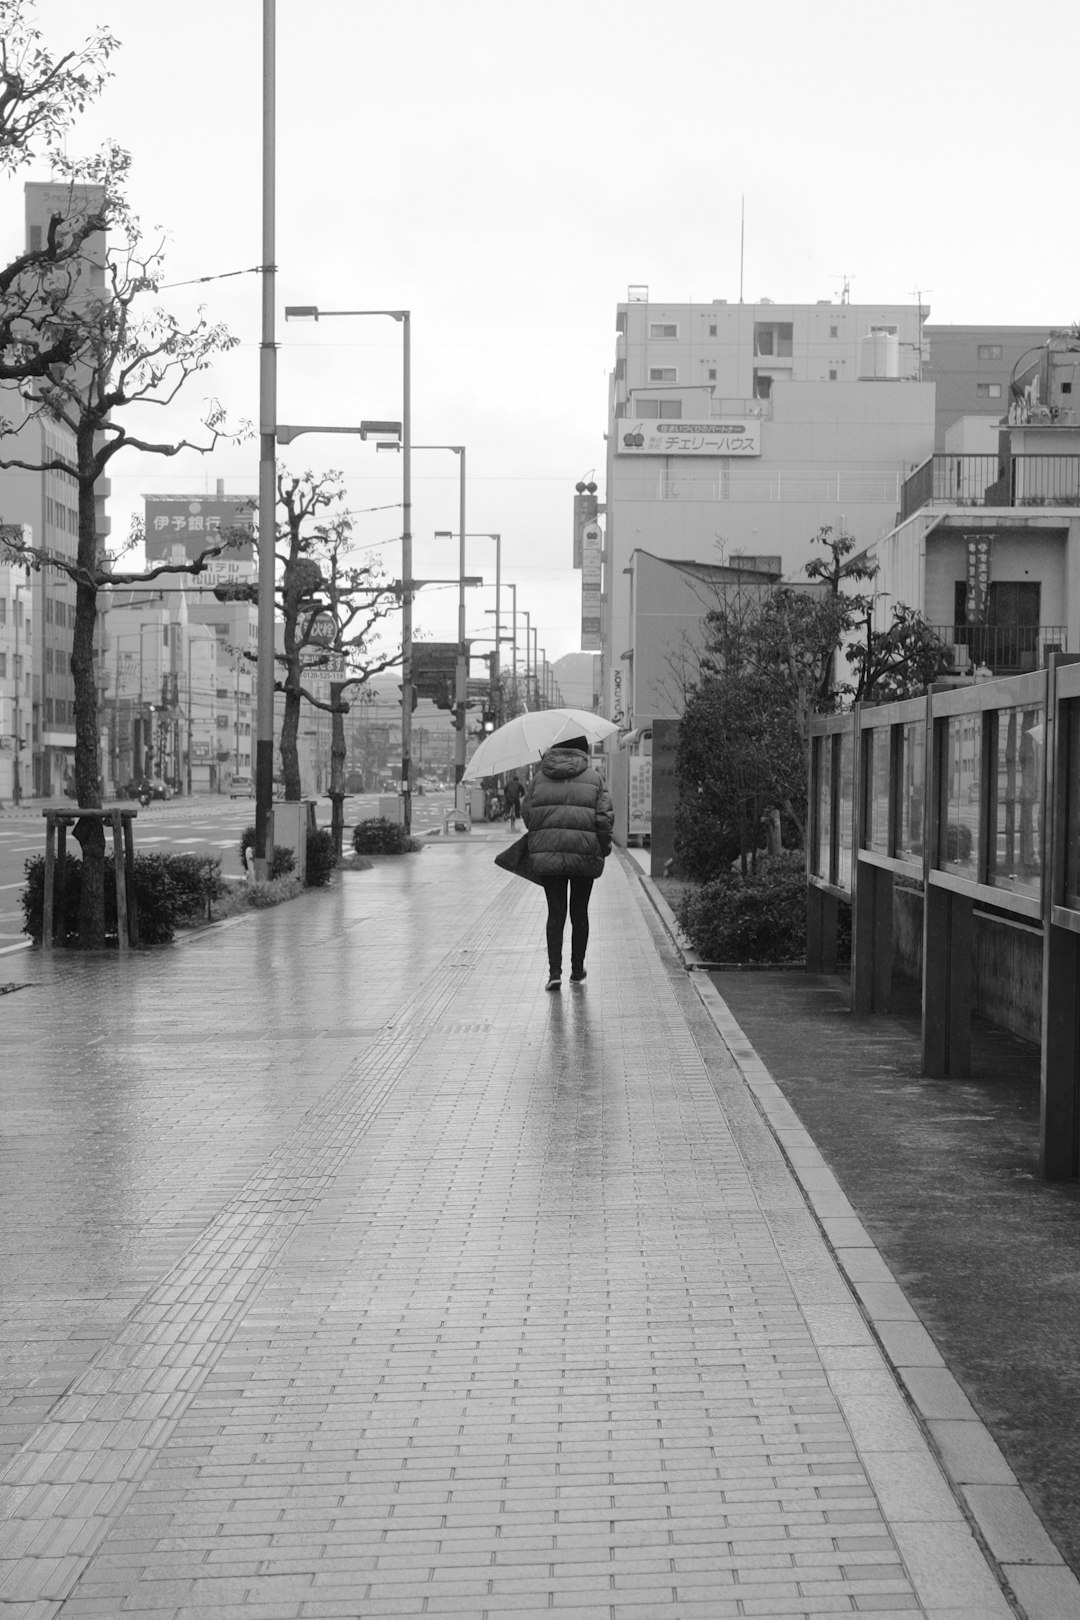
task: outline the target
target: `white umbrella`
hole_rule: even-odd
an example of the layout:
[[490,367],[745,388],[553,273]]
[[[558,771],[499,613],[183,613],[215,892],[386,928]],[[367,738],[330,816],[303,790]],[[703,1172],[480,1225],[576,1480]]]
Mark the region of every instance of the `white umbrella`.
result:
[[619,730],[616,724],[588,711],[575,708],[554,708],[529,712],[516,717],[486,737],[467,764],[464,776],[467,781],[503,773],[520,766],[536,762],[545,751],[559,742],[583,735],[590,743],[601,741]]

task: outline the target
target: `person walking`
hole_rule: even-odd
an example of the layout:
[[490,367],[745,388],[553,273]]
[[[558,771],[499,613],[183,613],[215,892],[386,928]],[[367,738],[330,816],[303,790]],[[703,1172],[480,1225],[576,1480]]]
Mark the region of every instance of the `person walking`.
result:
[[511,832],[515,832],[517,819],[525,789],[521,779],[516,773],[512,773],[506,780],[503,791],[505,811],[509,821]]
[[581,735],[556,744],[543,755],[538,771],[525,792],[520,809],[528,834],[529,865],[544,887],[548,907],[546,935],[549,968],[546,989],[552,993],[561,990],[563,941],[568,910],[571,924],[571,984],[582,984],[586,977],[585,958],[589,935],[588,907],[593,883],[601,874],[612,844],[613,804],[600,774],[590,765],[587,739]]

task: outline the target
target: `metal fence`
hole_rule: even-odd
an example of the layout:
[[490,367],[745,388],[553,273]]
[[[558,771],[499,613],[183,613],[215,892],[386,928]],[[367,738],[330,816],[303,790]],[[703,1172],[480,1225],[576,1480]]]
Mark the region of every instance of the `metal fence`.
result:
[[955,454],[939,451],[914,470],[901,486],[900,517],[902,522],[922,507],[931,503],[980,507],[1080,506],[1080,456],[1065,454]]
[[811,970],[834,970],[840,906],[852,906],[852,1009],[861,1015],[888,1010],[896,944],[897,886],[921,896],[922,1072],[946,1078],[970,1074],[970,1020],[976,996],[974,934],[976,920],[984,937],[1013,927],[1037,967],[1028,994],[1042,998],[1034,1013],[1042,1045],[1042,1162],[1050,1179],[1080,1175],[1080,657],[1054,654],[1048,669],[936,692],[904,703],[860,707],[848,714],[814,718],[811,724],[807,961]]

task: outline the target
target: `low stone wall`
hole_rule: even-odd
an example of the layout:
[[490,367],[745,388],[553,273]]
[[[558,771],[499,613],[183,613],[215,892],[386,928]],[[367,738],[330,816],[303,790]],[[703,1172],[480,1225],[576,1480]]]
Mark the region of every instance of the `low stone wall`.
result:
[[[976,910],[974,921],[974,981],[976,1010],[993,1022],[1037,1044],[1041,1037],[1042,933],[1017,922],[989,916]],[[921,893],[898,887],[894,889],[893,920],[894,972],[920,983],[922,970],[923,899]]]

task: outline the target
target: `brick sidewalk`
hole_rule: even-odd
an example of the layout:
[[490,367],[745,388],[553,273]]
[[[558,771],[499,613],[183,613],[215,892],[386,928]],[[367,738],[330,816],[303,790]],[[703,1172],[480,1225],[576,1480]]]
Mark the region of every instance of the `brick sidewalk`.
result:
[[588,985],[543,994],[542,896],[493,868],[490,843],[454,840],[134,962],[20,960],[32,987],[3,999],[0,1035],[12,1133],[3,1153],[5,1226],[19,1253],[4,1260],[3,1393],[10,1444],[0,1486],[0,1606],[29,1618],[127,1615],[293,1620],[453,1614],[484,1620],[557,1613],[578,1620],[845,1614],[987,1620],[1013,1613],[743,1075],[688,983],[627,865],[614,863],[595,891]]

